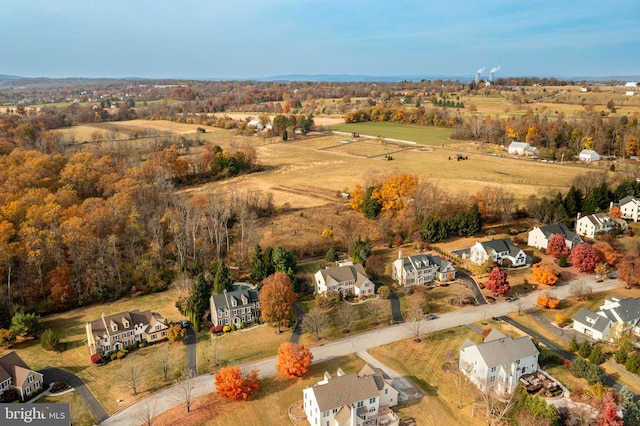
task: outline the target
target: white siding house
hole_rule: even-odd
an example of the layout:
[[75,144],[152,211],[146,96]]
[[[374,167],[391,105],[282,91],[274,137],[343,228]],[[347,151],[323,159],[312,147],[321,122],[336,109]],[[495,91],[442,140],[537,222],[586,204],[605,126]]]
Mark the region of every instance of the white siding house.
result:
[[579,160],[581,161],[585,161],[589,162],[593,161],[597,161],[601,160],[601,157],[596,151],[592,150],[583,149],[579,154]]
[[355,265],[347,265],[327,268],[320,270],[314,275],[315,287],[315,292],[319,294],[330,290],[345,294],[351,292],[356,296],[369,295],[375,294],[374,290],[375,286],[369,279],[360,263]]
[[429,254],[423,254],[402,258],[402,251],[399,251],[398,259],[395,260],[392,265],[392,278],[398,281],[400,286],[409,286],[426,284],[436,280],[444,282],[455,279],[456,271],[452,264],[448,261],[438,256],[433,256]]
[[618,204],[622,214],[622,218],[632,220],[637,223],[640,216],[640,199],[632,196],[628,196],[621,199]]
[[538,368],[538,352],[530,337],[526,336],[514,339],[503,334],[496,330],[492,330],[482,343],[476,345],[467,339],[460,348],[459,361],[459,368],[480,390],[486,393],[510,394],[514,391],[522,375],[536,372]]
[[610,215],[605,213],[598,213],[589,215],[582,216],[578,213],[578,218],[576,222],[576,232],[578,235],[593,238],[601,234],[611,233],[613,229],[618,225],[623,232],[628,228],[628,224],[623,219],[617,219]]
[[539,227],[533,227],[535,228],[528,233],[528,246],[535,247],[541,250],[546,250],[548,246],[549,241],[554,234],[559,234],[564,237],[566,246],[571,249],[584,241],[578,235],[570,230],[565,224],[556,224]]
[[615,297],[606,300],[603,305],[599,307],[599,311],[595,312],[582,308],[576,315],[574,319],[573,328],[582,333],[597,340],[608,341],[616,337],[618,332],[626,329],[633,331],[636,336],[640,333],[640,298],[632,298],[622,299]]
[[510,143],[508,149],[508,153],[518,155],[535,155],[538,153],[538,149],[529,145],[528,143],[524,142],[518,142],[514,141]]
[[477,242],[470,250],[469,258],[471,262],[480,265],[484,264],[487,260],[491,259],[502,266],[505,260],[510,261],[512,266],[516,267],[526,265],[526,255],[523,250],[517,247],[513,244],[512,240],[507,238],[507,239],[494,240],[483,242]]

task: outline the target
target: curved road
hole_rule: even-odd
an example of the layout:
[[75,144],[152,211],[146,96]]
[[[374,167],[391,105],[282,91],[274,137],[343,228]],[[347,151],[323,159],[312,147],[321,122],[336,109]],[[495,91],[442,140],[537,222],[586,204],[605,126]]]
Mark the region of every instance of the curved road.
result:
[[83,381],[73,373],[63,369],[52,367],[46,367],[41,371],[48,382],[64,382],[74,388],[91,413],[95,420],[99,423],[108,419],[109,417],[108,413],[87,387]]
[[[411,329],[411,323],[403,323],[383,328],[366,332],[310,348],[313,354],[315,363],[350,354],[413,337],[415,333]],[[437,319],[428,322],[429,326],[428,331],[432,332],[460,326],[494,317],[498,317],[536,306],[537,297],[543,290],[539,290],[521,298],[519,306],[513,303],[504,302],[471,307],[444,314]],[[102,423],[104,425],[137,425],[135,419],[140,417],[142,412],[152,406],[155,413],[161,413],[180,403],[176,396],[180,394],[175,386],[171,386],[151,395],[120,411]],[[273,357],[239,366],[243,370],[259,369],[259,379],[277,374],[276,368],[277,358]],[[193,379],[194,397],[208,394],[215,391],[213,374],[206,374]],[[619,285],[620,281],[616,279],[600,283],[594,283],[596,277],[590,277],[579,280],[589,283],[595,293],[609,290]],[[571,295],[569,282],[556,287],[553,291],[557,298],[564,299]]]

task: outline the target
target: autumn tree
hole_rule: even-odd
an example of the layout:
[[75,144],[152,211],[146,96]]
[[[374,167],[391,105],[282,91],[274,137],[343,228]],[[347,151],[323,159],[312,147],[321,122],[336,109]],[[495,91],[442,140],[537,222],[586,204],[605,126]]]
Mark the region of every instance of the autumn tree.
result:
[[566,244],[565,237],[561,234],[553,234],[551,238],[549,239],[548,246],[546,250],[546,254],[554,256],[557,259],[563,256],[567,256],[570,251]]
[[302,325],[303,331],[313,334],[315,336],[316,340],[320,340],[320,336],[328,329],[331,327],[331,320],[328,314],[318,307],[314,307],[307,312],[303,318]]
[[598,426],[623,426],[625,423],[622,418],[619,417],[618,412],[618,406],[615,399],[613,392],[609,391],[604,394],[601,403],[601,407],[598,413],[596,421]]
[[174,343],[182,339],[186,336],[187,330],[183,328],[178,324],[173,324],[175,325],[171,325],[167,331],[167,337],[169,341],[169,342]]
[[622,255],[616,251],[609,243],[602,241],[597,241],[592,246],[596,252],[600,261],[605,262],[610,266],[612,266],[616,264]]
[[16,336],[12,331],[8,329],[0,328],[0,347],[11,347],[16,341]]
[[237,367],[233,366],[229,366],[221,369],[215,376],[215,382],[216,392],[222,399],[233,400],[248,399],[252,393],[258,390],[259,386],[257,375],[259,370],[254,370],[246,375]]
[[293,306],[297,298],[290,279],[284,272],[276,272],[264,280],[262,288],[259,297],[261,312],[261,321],[271,324],[275,324],[277,328],[277,332],[281,333],[281,327],[290,325],[295,317],[295,312]]
[[599,280],[602,280],[604,276],[608,274],[609,273],[609,269],[607,264],[603,262],[598,262],[600,263],[597,263],[594,269],[594,271],[597,276]]
[[349,333],[351,328],[359,318],[359,314],[355,307],[343,301],[337,308],[336,319],[343,329],[343,333]]
[[548,264],[537,263],[533,265],[532,270],[532,278],[536,281],[541,284],[548,285],[552,286],[556,284],[558,279],[557,273],[552,265]]
[[589,272],[593,271],[598,261],[598,256],[596,252],[592,246],[588,243],[581,243],[572,249],[570,256],[570,260],[573,266],[577,268],[582,272]]
[[490,290],[497,294],[501,295],[506,293],[510,290],[510,286],[508,280],[507,274],[501,266],[495,266],[492,270],[490,274],[487,282],[485,282],[485,287]]
[[549,291],[545,291],[538,296],[537,300],[537,304],[542,307],[553,309],[557,309],[561,301],[556,297]]
[[293,378],[300,377],[307,373],[313,359],[313,356],[310,350],[303,345],[301,345],[289,342],[286,342],[281,344],[278,350],[278,362],[276,366],[277,370],[284,376],[288,378]]
[[620,219],[622,218],[622,213],[619,206],[615,205],[609,211],[609,215],[615,218]]
[[636,252],[628,252],[620,262],[618,266],[618,278],[625,282],[628,289],[632,287],[640,284],[640,258]]

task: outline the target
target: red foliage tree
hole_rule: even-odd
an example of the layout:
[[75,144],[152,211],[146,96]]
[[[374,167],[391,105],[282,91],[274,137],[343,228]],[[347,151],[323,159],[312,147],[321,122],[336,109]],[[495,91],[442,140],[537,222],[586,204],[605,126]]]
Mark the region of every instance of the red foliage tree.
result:
[[254,370],[245,376],[238,367],[230,366],[221,369],[215,376],[216,393],[223,399],[229,399],[233,400],[248,399],[251,394],[259,388],[257,376],[259,370]]
[[611,391],[604,394],[602,400],[600,409],[598,413],[597,420],[597,426],[624,426],[624,421],[618,415],[618,407],[616,403],[612,392]]
[[593,247],[588,243],[582,243],[575,247],[571,250],[570,260],[573,266],[577,268],[582,272],[590,272],[594,270],[596,265],[599,261],[597,253]]
[[302,345],[286,342],[281,344],[278,350],[278,363],[276,366],[277,370],[283,375],[288,378],[293,378],[300,377],[307,373],[313,359],[313,355],[309,349]]
[[637,253],[631,252],[626,254],[618,266],[618,278],[625,282],[627,288],[640,284],[640,259]]
[[502,267],[496,266],[492,270],[489,276],[488,280],[485,284],[485,287],[490,290],[497,294],[501,295],[506,293],[510,290],[510,286],[508,282],[507,274]]
[[570,251],[566,244],[564,236],[561,234],[554,234],[549,240],[548,246],[546,250],[546,254],[554,256],[557,259],[563,256],[568,255]]

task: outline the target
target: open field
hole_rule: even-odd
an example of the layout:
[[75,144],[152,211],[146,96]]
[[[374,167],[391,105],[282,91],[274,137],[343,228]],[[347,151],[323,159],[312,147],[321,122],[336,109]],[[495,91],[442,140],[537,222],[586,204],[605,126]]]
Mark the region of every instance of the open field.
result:
[[459,143],[448,139],[453,131],[447,128],[429,127],[388,123],[382,122],[365,122],[363,123],[354,123],[335,125],[330,128],[335,131],[351,133],[353,132],[365,135],[383,138],[387,138],[412,141],[422,145],[439,146],[446,144]]

